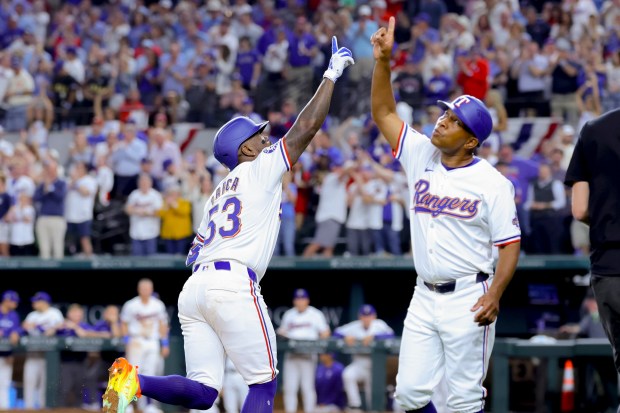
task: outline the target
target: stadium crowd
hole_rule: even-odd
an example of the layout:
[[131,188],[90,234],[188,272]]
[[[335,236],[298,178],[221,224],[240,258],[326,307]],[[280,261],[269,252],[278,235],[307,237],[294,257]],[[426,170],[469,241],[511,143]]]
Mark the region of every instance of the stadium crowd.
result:
[[[219,0],[198,1],[2,0],[0,12],[0,256],[37,255],[43,258],[99,254],[185,254],[212,189],[226,173],[209,151],[182,152],[173,132],[180,122],[195,122],[214,129],[238,114],[270,121],[271,140],[282,138],[320,80],[329,52],[329,40],[334,34],[353,51],[356,63],[341,80],[326,124],[285,181],[278,255],[386,254],[399,255],[408,252],[408,194],[403,173],[369,115],[369,89],[373,60],[369,36],[393,14],[397,18],[394,80],[400,117],[428,136],[441,112],[434,102],[464,93],[484,99],[494,116],[494,134],[477,152],[514,182],[525,254],[588,254],[587,229],[572,220],[563,178],[581,126],[588,120],[620,104],[620,0],[424,0],[409,2],[390,0],[227,1]],[[531,158],[519,157],[515,141],[506,138],[509,117],[554,117],[560,126],[544,140]],[[47,140],[51,131],[64,131],[74,135],[66,162]],[[339,232],[314,238],[315,221],[333,220]]]

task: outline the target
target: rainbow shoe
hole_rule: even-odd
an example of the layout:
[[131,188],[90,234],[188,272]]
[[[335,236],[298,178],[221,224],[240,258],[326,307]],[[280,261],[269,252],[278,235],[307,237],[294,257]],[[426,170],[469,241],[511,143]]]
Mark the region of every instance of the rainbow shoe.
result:
[[116,359],[109,369],[109,378],[107,388],[103,396],[103,402],[102,409],[103,413],[124,413],[129,404],[141,397],[141,392],[137,372],[138,367],[130,364],[127,359],[121,357]]

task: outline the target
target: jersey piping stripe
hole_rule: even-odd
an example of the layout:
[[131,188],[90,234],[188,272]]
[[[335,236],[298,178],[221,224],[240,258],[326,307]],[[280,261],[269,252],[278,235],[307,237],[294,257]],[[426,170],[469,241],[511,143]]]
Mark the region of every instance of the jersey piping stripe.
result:
[[520,235],[516,235],[507,238],[494,241],[494,245],[496,246],[500,246],[505,245],[519,241],[521,236]]
[[196,238],[202,243],[204,243],[204,239],[205,240],[203,236],[202,236],[198,233],[196,233]]
[[399,133],[396,150],[395,149],[394,154],[395,158],[400,159],[400,157],[402,153],[403,142],[407,133],[408,128],[405,122],[403,122]]
[[[483,333],[483,338],[482,361],[482,373],[480,381],[480,385],[482,389],[482,395],[481,400],[482,404],[481,409],[485,408],[484,407],[484,400],[486,396],[486,390],[483,385],[483,379],[485,375],[485,370],[486,358],[488,339],[488,335],[489,325],[485,325]],[[482,284],[484,295],[488,290],[488,282],[484,281]]]
[[250,280],[250,288],[251,294],[253,298],[255,307],[257,311],[261,325],[261,327],[265,341],[268,354],[269,361],[269,365],[272,372],[272,381],[276,376],[274,364],[272,349],[268,334],[264,317],[262,311],[258,302],[258,298],[255,293],[254,281]]
[[289,170],[290,172],[291,166],[290,157],[286,148],[285,142],[285,138],[282,138],[281,141],[280,146],[280,150],[286,166],[288,172]]
[[519,238],[508,242],[507,242],[500,244],[494,245],[498,247],[503,247],[507,245],[515,243],[520,242],[521,239]]

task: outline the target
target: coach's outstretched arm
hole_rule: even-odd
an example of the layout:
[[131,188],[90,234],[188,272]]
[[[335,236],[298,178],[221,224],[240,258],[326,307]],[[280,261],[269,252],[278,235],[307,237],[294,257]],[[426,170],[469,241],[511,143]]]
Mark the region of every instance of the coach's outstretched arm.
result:
[[371,87],[371,111],[373,119],[381,132],[390,144],[392,149],[396,149],[398,142],[398,138],[402,123],[396,112],[396,104],[392,90],[390,62],[394,41],[395,20],[393,16],[389,20],[388,28],[381,27],[372,36],[370,41],[373,46],[373,53],[375,61]]
[[354,63],[351,51],[344,47],[338,48],[337,40],[335,36],[332,39],[332,54],[328,68],[324,74],[324,78],[314,95],[299,114],[297,119],[285,136],[285,142],[291,164],[295,163],[307,147],[324,122],[329,109],[335,82],[342,74],[345,68]]

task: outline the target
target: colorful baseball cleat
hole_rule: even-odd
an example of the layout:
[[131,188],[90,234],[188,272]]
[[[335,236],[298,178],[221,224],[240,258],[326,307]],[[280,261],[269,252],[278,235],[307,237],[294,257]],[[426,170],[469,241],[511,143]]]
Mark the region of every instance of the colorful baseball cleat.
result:
[[137,370],[139,368],[130,364],[127,359],[121,357],[116,359],[109,369],[109,378],[107,388],[103,396],[103,404],[102,409],[103,413],[124,413],[129,404],[141,397],[141,393]]

